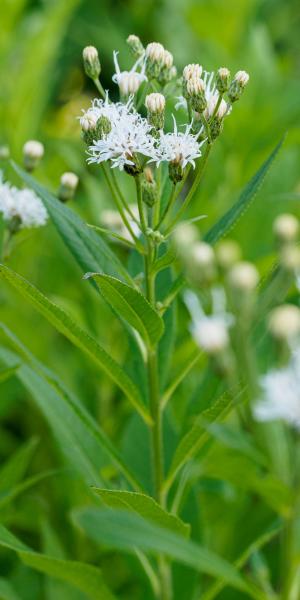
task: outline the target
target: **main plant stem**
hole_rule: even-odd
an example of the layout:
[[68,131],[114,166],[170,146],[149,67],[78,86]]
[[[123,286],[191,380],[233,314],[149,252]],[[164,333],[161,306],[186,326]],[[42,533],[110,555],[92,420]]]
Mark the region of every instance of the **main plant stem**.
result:
[[[165,508],[165,495],[163,489],[164,474],[163,453],[162,411],[160,395],[158,369],[158,348],[157,344],[155,346],[147,349],[147,362],[149,389],[150,407],[153,420],[153,425],[151,429],[152,462],[155,496],[158,503]],[[153,258],[153,249],[150,240],[147,240],[147,247],[148,251],[144,258],[145,264],[145,273],[146,295],[148,300],[154,308],[156,303],[155,292],[155,273],[151,273],[151,266]],[[160,586],[160,600],[171,600],[172,596],[172,590],[170,566],[164,556],[160,555],[158,559]]]

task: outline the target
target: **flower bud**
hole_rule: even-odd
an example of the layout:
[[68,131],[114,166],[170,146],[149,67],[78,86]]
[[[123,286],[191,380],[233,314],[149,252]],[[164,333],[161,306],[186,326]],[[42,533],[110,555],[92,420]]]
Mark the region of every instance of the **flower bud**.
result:
[[198,64],[189,64],[184,68],[183,73],[183,78],[186,82],[190,79],[192,78],[196,78],[200,79],[202,74],[202,66]]
[[205,95],[205,85],[203,80],[195,77],[191,77],[187,82],[186,86],[186,90],[188,98],[190,99],[192,108],[198,113],[202,113],[206,107],[207,103]]
[[43,144],[38,141],[34,140],[30,140],[25,143],[23,147],[23,152],[24,164],[26,171],[31,171],[37,167],[44,154],[44,148]]
[[214,356],[223,352],[229,346],[229,337],[226,325],[221,319],[216,318],[211,318],[201,319],[193,328],[193,335],[196,342],[208,355]]
[[272,310],[269,319],[269,328],[270,332],[275,339],[279,341],[288,342],[300,336],[300,310],[297,306],[290,304],[284,304]]
[[187,257],[187,267],[190,278],[197,284],[209,284],[213,282],[216,277],[216,270],[215,257],[213,249],[209,244],[200,241],[193,244]]
[[147,115],[149,123],[156,129],[162,129],[164,125],[164,119],[165,107],[166,103],[165,98],[162,94],[158,93],[152,93],[147,95],[145,101],[145,105],[147,109]]
[[3,146],[0,146],[0,160],[5,160],[9,159],[10,155],[9,147],[5,145],[1,145]]
[[133,55],[137,58],[141,57],[144,54],[145,50],[141,41],[139,37],[133,34],[132,34],[130,35],[129,35],[126,41]]
[[198,231],[196,226],[191,223],[179,223],[173,231],[172,238],[175,246],[180,256],[184,258],[188,253],[192,246],[197,242],[198,238]]
[[224,93],[228,90],[230,82],[230,73],[229,69],[228,69],[224,67],[218,69],[216,80],[216,87],[218,91],[222,94]]
[[130,72],[124,71],[119,78],[118,83],[121,96],[125,97],[136,94],[142,82],[140,75],[136,72]]
[[164,66],[165,50],[162,44],[154,42],[148,44],[145,51],[146,57],[146,71],[149,78],[158,78],[163,67]]
[[163,62],[162,67],[158,76],[158,81],[163,85],[169,81],[175,76],[176,76],[176,67],[174,73],[173,62],[173,56],[169,51],[165,50],[164,51]]
[[217,263],[221,270],[221,271],[225,272],[229,270],[232,266],[241,260],[241,251],[240,247],[236,241],[232,240],[225,240],[220,242],[217,246],[215,251],[216,255]]
[[156,183],[152,171],[150,167],[146,167],[144,171],[144,177],[142,181],[142,189],[143,195],[142,193],[143,200],[150,208],[154,205],[157,200],[158,196],[157,184]]
[[96,48],[92,46],[86,46],[83,51],[83,57],[84,69],[87,76],[94,80],[98,79],[101,71],[101,67],[98,52]]
[[245,71],[238,71],[235,76],[229,88],[228,95],[229,99],[232,103],[238,100],[240,97],[243,91],[249,80],[249,76],[247,72]]
[[178,158],[174,160],[169,162],[168,170],[169,172],[169,177],[170,179],[174,184],[175,185],[181,181],[182,181],[184,173],[184,170],[181,163],[180,157],[178,157]]
[[61,177],[60,181],[60,185],[59,189],[58,194],[59,199],[63,202],[65,202],[73,198],[79,181],[78,177],[75,173],[71,172],[65,172]]
[[300,248],[295,246],[290,246],[283,248],[280,258],[280,263],[283,269],[288,272],[292,274],[299,273],[300,267]]
[[257,286],[259,281],[259,276],[258,272],[256,268],[252,263],[246,262],[239,262],[233,266],[229,272],[228,280],[231,288],[234,292],[247,294],[253,292]]
[[276,240],[280,246],[295,242],[297,240],[299,233],[299,222],[297,218],[291,214],[285,213],[278,216],[275,220],[273,224],[273,232]]

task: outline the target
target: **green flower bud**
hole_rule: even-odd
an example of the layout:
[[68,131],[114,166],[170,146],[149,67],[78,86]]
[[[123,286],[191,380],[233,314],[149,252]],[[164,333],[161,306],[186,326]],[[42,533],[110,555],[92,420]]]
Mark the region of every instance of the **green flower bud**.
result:
[[151,208],[155,203],[157,201],[158,195],[157,185],[154,179],[151,169],[148,166],[144,171],[144,177],[142,181],[143,201]]
[[43,144],[38,141],[34,140],[30,140],[25,143],[23,147],[23,156],[25,169],[30,172],[35,169],[38,165],[44,154],[44,148]]
[[169,161],[169,177],[171,181],[175,184],[176,184],[182,180],[184,174],[184,170],[179,160]]
[[203,80],[195,77],[191,77],[187,82],[186,87],[187,92],[187,96],[190,101],[192,107],[196,112],[201,113],[206,109],[207,103],[205,95],[205,85]]
[[133,34],[132,34],[130,35],[129,35],[126,41],[133,55],[137,58],[141,57],[144,54],[145,50],[143,45],[139,37]]
[[230,72],[227,68],[223,67],[219,68],[217,73],[216,80],[216,86],[218,91],[222,94],[228,90],[230,82]]
[[235,76],[229,88],[228,95],[229,100],[233,103],[234,102],[238,100],[242,94],[243,91],[249,80],[249,76],[247,72],[243,71],[238,71]]
[[162,94],[158,93],[152,93],[147,95],[145,101],[145,105],[147,109],[147,115],[149,123],[156,129],[163,129],[164,125],[165,106],[166,104],[165,98]]
[[159,43],[154,42],[147,45],[145,53],[146,55],[146,72],[149,79],[157,79],[159,76],[164,66],[165,54],[165,50],[163,46]]
[[101,67],[98,52],[96,48],[92,46],[86,46],[83,51],[83,57],[84,69],[87,76],[94,80],[98,79],[101,72]]
[[60,186],[58,192],[58,196],[61,201],[65,202],[73,198],[79,181],[78,177],[75,173],[71,172],[65,172],[61,177],[60,182]]

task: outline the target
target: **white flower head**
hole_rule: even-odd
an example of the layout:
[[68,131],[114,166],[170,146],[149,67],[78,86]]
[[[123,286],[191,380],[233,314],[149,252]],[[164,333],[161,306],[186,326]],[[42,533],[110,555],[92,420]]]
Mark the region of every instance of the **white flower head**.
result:
[[270,371],[261,378],[261,388],[262,392],[261,397],[254,407],[253,411],[255,418],[259,421],[267,421],[282,420],[295,428],[300,429],[300,346],[294,353],[287,367]]
[[173,116],[174,124],[174,131],[168,133],[160,132],[160,137],[158,146],[156,149],[156,157],[154,159],[158,166],[163,161],[179,163],[183,169],[189,163],[195,168],[195,160],[201,156],[201,147],[205,141],[199,142],[197,138],[199,137],[190,133],[192,124],[188,125],[187,124],[185,132],[180,132],[178,131],[176,122]]
[[38,196],[31,190],[25,188],[20,190],[8,183],[0,182],[0,211],[2,214],[5,221],[9,222],[16,217],[20,222],[19,228],[31,228],[45,225],[48,217],[47,212]]
[[154,139],[151,134],[151,126],[146,119],[140,116],[132,106],[131,100],[126,104],[119,103],[114,107],[117,113],[111,121],[112,127],[110,132],[100,140],[95,140],[93,144],[89,147],[90,155],[88,163],[99,163],[110,160],[112,161],[112,168],[118,167],[122,171],[125,165],[135,165],[135,154],[141,154],[152,159],[155,155],[154,144]]
[[[128,96],[136,93],[138,90],[142,82],[147,80],[147,77],[145,73],[145,64],[144,55],[140,56],[130,71],[121,71],[118,62],[117,55],[118,57],[118,52],[114,51],[113,55],[114,59],[115,71],[116,71],[112,78],[113,82],[118,84],[121,96]],[[139,66],[141,66],[140,72],[136,71]]]
[[121,118],[129,112],[132,105],[132,101],[130,98],[126,104],[120,102],[114,103],[109,101],[108,92],[106,92],[105,100],[96,98],[92,102],[92,106],[86,111],[82,111],[83,115],[79,119],[83,131],[87,131],[95,129],[98,120],[102,117],[106,117],[113,126],[117,124]]
[[229,335],[228,331],[233,322],[233,316],[225,312],[225,296],[222,288],[215,288],[213,291],[213,311],[211,315],[206,315],[197,296],[189,290],[184,295],[184,299],[192,318],[190,329],[196,343],[207,353],[213,355],[217,354],[227,348],[229,344]]
[[[217,104],[219,100],[219,93],[214,82],[214,72],[205,72],[204,75],[205,91],[205,95],[207,106],[204,112],[205,119],[211,118],[215,110]],[[220,119],[222,119],[230,112],[229,107],[224,99],[222,99],[216,115]]]

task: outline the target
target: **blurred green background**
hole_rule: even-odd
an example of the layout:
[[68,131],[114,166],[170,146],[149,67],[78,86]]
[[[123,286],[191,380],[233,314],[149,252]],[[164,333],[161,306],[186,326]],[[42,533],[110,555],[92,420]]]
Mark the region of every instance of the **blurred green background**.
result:
[[[0,144],[8,145],[13,159],[21,161],[23,143],[30,138],[44,142],[46,154],[36,176],[54,191],[58,188],[60,175],[66,170],[74,171],[80,178],[79,191],[70,206],[89,222],[99,223],[101,208],[109,206],[109,196],[96,168],[87,168],[77,117],[95,95],[94,89],[83,73],[81,57],[83,46],[95,45],[99,51],[102,67],[102,83],[105,88],[113,87],[111,80],[113,72],[112,51],[119,49],[122,68],[133,64],[124,40],[132,33],[139,35],[144,43],[159,41],[174,54],[174,60],[179,72],[188,62],[199,62],[209,71],[225,65],[233,72],[242,68],[250,72],[250,84],[225,125],[224,132],[214,147],[204,182],[191,207],[190,215],[207,214],[208,218],[200,223],[204,231],[232,204],[240,190],[285,132],[289,134],[276,164],[248,212],[238,224],[231,236],[240,241],[245,258],[255,260],[262,273],[269,263],[272,250],[272,221],[277,213],[289,211],[299,215],[300,183],[300,151],[299,147],[300,85],[300,9],[298,0],[100,0],[1,0],[0,69]],[[107,432],[119,441],[126,431],[130,410],[104,375],[100,378],[93,366],[10,289],[1,283],[0,292],[1,318],[41,360],[58,372],[102,423]],[[67,308],[122,362],[127,352],[118,326],[108,309],[81,278],[81,274],[50,223],[47,227],[25,236],[10,258],[10,265]],[[0,388],[0,457],[3,461],[24,441],[36,434],[40,440],[32,471],[60,465],[60,460],[46,424],[32,403],[27,411],[29,399],[19,384],[13,379]],[[47,518],[58,528],[65,519],[70,498],[60,493],[60,485],[45,483],[29,493],[12,511],[7,522],[15,523],[32,544],[39,544],[35,520]],[[15,580],[23,574],[31,582],[21,598],[38,598],[39,577],[24,567],[15,567]],[[71,553],[80,555],[81,550],[73,547],[72,534],[66,529],[63,538]],[[5,165],[5,175],[16,182],[11,168]],[[0,570],[5,574],[6,562]]]

